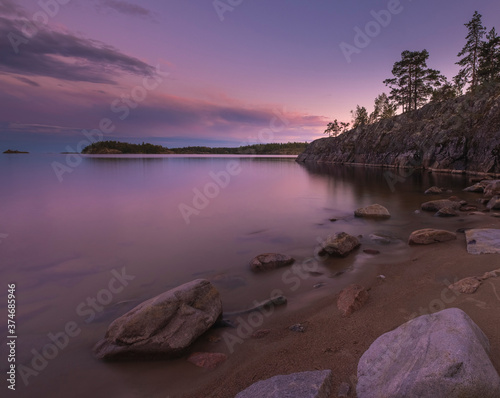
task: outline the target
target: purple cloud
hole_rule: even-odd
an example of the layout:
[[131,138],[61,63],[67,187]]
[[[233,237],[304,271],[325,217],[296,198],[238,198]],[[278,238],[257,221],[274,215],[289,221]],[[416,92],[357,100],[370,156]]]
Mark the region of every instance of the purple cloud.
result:
[[153,18],[153,13],[149,10],[141,6],[126,1],[116,0],[101,0],[100,4],[106,7],[114,10],[122,14],[133,16]]

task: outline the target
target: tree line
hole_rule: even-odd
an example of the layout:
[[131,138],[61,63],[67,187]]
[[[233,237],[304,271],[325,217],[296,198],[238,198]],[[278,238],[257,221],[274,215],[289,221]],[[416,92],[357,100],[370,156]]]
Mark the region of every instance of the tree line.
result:
[[192,146],[180,148],[169,148],[157,145],[147,143],[137,144],[115,141],[100,141],[87,146],[82,150],[82,154],[104,154],[111,153],[132,154],[245,154],[268,155],[292,155],[299,154],[305,150],[307,143],[298,142],[259,144],[242,146],[235,148],[224,147],[216,148],[212,148],[204,146]]
[[347,131],[352,124],[352,129],[395,116],[398,108],[404,113],[416,110],[430,101],[437,102],[458,97],[466,91],[473,92],[480,86],[500,82],[500,39],[494,27],[489,31],[483,24],[481,15],[476,10],[471,20],[465,24],[467,30],[466,43],[462,50],[457,55],[460,59],[456,62],[461,68],[456,76],[450,81],[437,70],[428,67],[429,52],[425,49],[421,51],[403,51],[400,60],[395,63],[392,70],[392,78],[384,80],[384,84],[390,88],[389,96],[384,93],[378,96],[375,100],[373,113],[369,114],[366,108],[357,105],[355,110],[351,111],[352,119],[351,123],[340,122],[336,119],[328,125],[324,133],[330,136],[336,136]]

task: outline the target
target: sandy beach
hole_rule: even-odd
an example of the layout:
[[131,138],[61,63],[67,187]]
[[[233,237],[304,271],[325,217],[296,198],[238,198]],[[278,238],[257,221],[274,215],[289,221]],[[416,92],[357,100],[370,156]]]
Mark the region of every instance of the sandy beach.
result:
[[[302,308],[280,308],[258,329],[269,329],[269,333],[261,338],[248,338],[241,344],[234,345],[234,352],[230,353],[224,339],[214,343],[227,329],[213,329],[201,338],[192,350],[227,353],[229,359],[215,370],[199,372],[196,382],[197,388],[180,396],[187,398],[215,397],[220,398],[229,398],[256,382],[273,376],[304,371],[331,369],[333,373],[333,389],[330,397],[336,397],[341,383],[345,382],[351,385],[350,397],[356,397],[355,386],[358,360],[374,340],[416,316],[427,314],[447,308],[457,307],[465,311],[487,336],[491,345],[490,357],[496,369],[500,372],[500,277],[486,280],[474,294],[458,294],[447,288],[448,284],[469,276],[481,276],[485,272],[500,268],[500,260],[496,254],[473,255],[466,253],[465,233],[457,233],[458,240],[425,246],[414,246],[410,248],[410,258],[388,265],[374,258],[370,268],[361,274],[353,275],[350,282],[360,284],[369,289],[370,298],[363,308],[344,318],[336,305],[337,291],[329,291],[328,284],[317,290],[317,297],[308,299],[308,305]],[[500,219],[487,215],[467,215],[463,212],[463,228],[500,228]],[[290,331],[289,326],[301,323],[307,329],[302,333]],[[443,229],[447,229],[448,219],[443,219]],[[377,278],[384,274],[385,279]]]

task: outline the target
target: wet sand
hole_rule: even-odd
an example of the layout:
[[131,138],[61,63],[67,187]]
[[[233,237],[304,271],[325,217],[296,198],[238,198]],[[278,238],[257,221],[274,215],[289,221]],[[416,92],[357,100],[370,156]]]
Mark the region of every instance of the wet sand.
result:
[[[346,279],[346,283],[358,283],[369,289],[370,297],[365,306],[348,317],[343,317],[336,305],[337,291],[327,284],[310,294],[316,297],[304,297],[305,306],[289,306],[279,309],[255,330],[270,329],[270,333],[261,339],[251,338],[245,339],[243,343],[234,345],[234,353],[230,352],[224,340],[213,343],[215,337],[223,337],[224,332],[232,332],[235,336],[234,329],[215,329],[210,331],[193,347],[193,351],[225,352],[229,359],[214,370],[200,370],[193,381],[195,388],[172,395],[187,398],[199,398],[204,397],[231,398],[255,382],[277,375],[305,371],[329,369],[333,370],[333,388],[331,397],[336,397],[340,383],[346,382],[351,385],[350,397],[355,397],[355,386],[358,360],[374,340],[384,333],[392,330],[415,316],[427,314],[447,308],[457,307],[465,311],[487,336],[491,345],[490,357],[496,369],[500,372],[500,277],[484,281],[476,293],[470,295],[454,293],[446,288],[448,283],[470,276],[477,276],[500,267],[500,256],[495,254],[479,255],[469,255],[466,250],[465,234],[457,232],[458,240],[425,246],[411,246],[409,258],[389,265],[375,257],[363,271]],[[500,228],[500,220],[488,214],[483,217],[463,214],[463,228]],[[305,325],[307,330],[303,333],[290,331],[288,327],[298,323]],[[448,219],[442,219],[442,228],[451,230]],[[390,252],[390,245],[380,251]],[[384,275],[386,279],[382,280],[377,275]]]

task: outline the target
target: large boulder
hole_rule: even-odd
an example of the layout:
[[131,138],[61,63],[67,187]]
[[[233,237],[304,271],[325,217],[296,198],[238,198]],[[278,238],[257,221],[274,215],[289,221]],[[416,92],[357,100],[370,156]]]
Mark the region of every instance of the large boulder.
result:
[[356,209],[354,213],[356,217],[370,218],[377,219],[386,219],[391,217],[391,216],[387,208],[378,204],[374,204],[363,208]]
[[349,316],[355,311],[361,308],[365,304],[369,297],[369,293],[363,286],[354,284],[350,285],[341,291],[337,300],[337,305],[338,309],[342,312],[343,316]]
[[235,396],[235,398],[329,398],[332,386],[332,370],[324,370],[322,371],[313,371],[297,373],[286,375],[275,376],[265,380],[257,382]]
[[250,267],[253,272],[259,272],[271,270],[282,267],[292,264],[295,260],[291,257],[287,255],[274,253],[266,253],[257,256],[253,258],[250,262]]
[[323,242],[322,247],[320,254],[328,254],[333,256],[344,257],[360,246],[360,242],[357,238],[344,232],[340,232],[330,236]]
[[176,357],[184,353],[189,346],[218,320],[222,313],[222,302],[218,291],[208,280],[198,279],[168,291],[142,303],[111,323],[106,332],[105,338],[98,342],[94,348],[95,355],[101,359],[114,359],[127,357],[148,356]]
[[467,244],[467,252],[470,254],[489,254],[500,253],[500,229],[471,229],[465,231],[466,238]]
[[461,205],[459,202],[450,200],[448,199],[440,199],[442,200],[437,200],[426,202],[421,205],[421,209],[425,211],[429,211],[436,212],[443,208],[447,207],[450,208],[457,210],[459,209]]
[[441,397],[452,398],[472,397],[493,398],[500,397],[500,378],[488,356],[490,346],[487,338],[477,325],[461,309],[451,308],[430,315],[426,315],[413,319],[398,328],[379,337],[362,356],[358,365],[358,375],[357,394],[358,398],[371,398],[375,397],[394,398],[408,397],[431,398]]
[[455,233],[449,231],[443,230],[432,229],[428,228],[429,229],[424,229],[415,231],[410,235],[409,242],[410,245],[426,245],[434,243],[444,242],[457,239],[457,237]]

